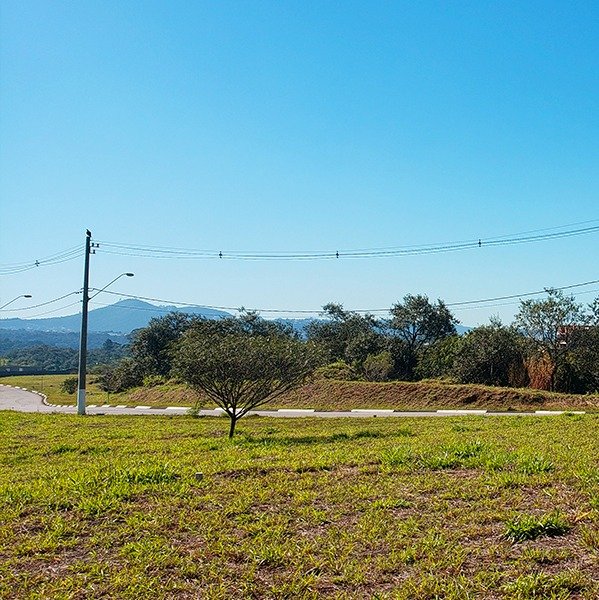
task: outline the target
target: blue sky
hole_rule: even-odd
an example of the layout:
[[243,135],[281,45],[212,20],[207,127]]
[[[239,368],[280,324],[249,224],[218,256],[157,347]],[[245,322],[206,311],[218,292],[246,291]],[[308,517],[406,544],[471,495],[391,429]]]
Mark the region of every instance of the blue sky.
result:
[[[0,264],[35,260],[83,243],[87,227],[97,240],[209,250],[298,251],[388,247],[484,238],[599,219],[599,5],[595,2],[40,2],[4,0],[0,13]],[[125,270],[137,275],[113,285],[115,291],[200,304],[285,309],[317,309],[330,300],[352,308],[385,308],[412,292],[452,302],[505,295],[599,279],[599,233],[559,240],[435,255],[362,260],[287,262],[145,259],[98,252],[92,259],[92,285],[100,287]],[[81,259],[0,277],[0,305],[21,293],[31,293],[39,303],[82,287]],[[495,313],[510,321],[518,304],[457,311],[462,323],[476,325]],[[77,310],[71,299],[38,310],[1,313],[4,317],[67,314]],[[599,292],[579,295],[588,302]]]

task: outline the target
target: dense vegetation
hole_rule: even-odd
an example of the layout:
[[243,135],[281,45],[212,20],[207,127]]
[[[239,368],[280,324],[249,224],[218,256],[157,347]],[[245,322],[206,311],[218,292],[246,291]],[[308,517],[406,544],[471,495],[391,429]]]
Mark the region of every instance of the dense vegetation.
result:
[[[6,328],[6,320],[3,319],[0,323],[4,327],[0,328],[0,357],[11,351],[36,346],[57,346],[55,347],[78,349],[80,338],[78,331],[54,331],[27,329],[12,329]],[[127,343],[127,338],[124,334],[105,333],[93,331],[88,331],[88,349],[100,348],[108,340],[123,345]],[[27,321],[22,321],[21,326],[26,327]]]
[[[68,371],[77,369],[78,361],[78,350],[66,347],[51,346],[42,344],[24,348],[20,348],[9,351],[4,354],[4,359],[6,363],[30,367],[45,371]],[[106,339],[102,346],[88,351],[88,362],[89,366],[105,365],[117,362],[127,355],[128,347]]]
[[470,599],[597,599],[599,537],[596,526],[599,516],[598,417],[590,415],[540,418],[518,417],[381,420],[245,419],[234,441],[228,440],[219,419],[59,416],[6,413],[0,415],[0,598],[115,598],[206,598],[375,598],[392,600]]
[[[389,320],[345,310],[337,303],[324,306],[325,319],[309,323],[302,340],[292,328],[284,324],[262,320],[254,314],[244,314],[238,319],[207,321],[198,317],[176,313],[152,320],[148,326],[133,334],[129,358],[102,371],[99,382],[107,391],[118,392],[142,384],[156,384],[174,377],[192,383],[190,373],[199,366],[180,370],[191,350],[187,341],[192,330],[194,339],[228,335],[232,331],[240,332],[247,337],[265,340],[287,340],[319,347],[322,357],[321,376],[334,379],[380,381],[398,380],[409,381],[438,378],[459,383],[472,383],[496,386],[526,387],[571,393],[596,393],[599,389],[599,298],[586,308],[558,290],[548,290],[546,299],[522,301],[514,324],[506,325],[495,319],[460,336],[456,334],[456,319],[442,301],[432,302],[425,296],[408,296],[391,308]],[[236,347],[240,353],[244,344],[239,343]]]

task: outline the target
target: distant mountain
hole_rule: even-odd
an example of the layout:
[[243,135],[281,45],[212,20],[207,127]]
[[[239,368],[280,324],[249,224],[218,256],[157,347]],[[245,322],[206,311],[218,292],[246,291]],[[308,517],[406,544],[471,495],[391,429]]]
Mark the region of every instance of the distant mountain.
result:
[[[143,301],[132,299],[127,299],[106,307],[89,310],[88,331],[93,332],[127,334],[136,329],[146,326],[152,318],[163,316],[171,312],[182,312],[202,316],[209,319],[214,319],[233,316],[226,312],[199,306],[180,308],[170,305],[157,306]],[[0,329],[54,332],[76,332],[80,331],[81,319],[80,313],[68,316],[36,319],[0,319]]]

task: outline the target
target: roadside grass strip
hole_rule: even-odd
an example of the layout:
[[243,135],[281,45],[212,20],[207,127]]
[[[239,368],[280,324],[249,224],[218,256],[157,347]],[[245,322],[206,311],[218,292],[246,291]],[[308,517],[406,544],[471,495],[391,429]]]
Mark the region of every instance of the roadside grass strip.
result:
[[599,595],[599,464],[598,415],[557,416],[553,419],[452,416],[442,419],[318,419],[305,415],[292,420],[256,417],[240,420],[238,434],[229,441],[227,423],[221,419],[163,414],[154,418],[31,414],[0,412],[0,596],[3,600],[100,598],[117,600],[156,599],[258,599],[499,600],[595,600]]

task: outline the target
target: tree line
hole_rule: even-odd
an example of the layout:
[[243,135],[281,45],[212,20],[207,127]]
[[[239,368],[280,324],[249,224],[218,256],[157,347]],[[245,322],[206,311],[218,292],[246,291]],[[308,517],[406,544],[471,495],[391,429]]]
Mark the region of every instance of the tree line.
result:
[[[433,302],[423,295],[408,295],[390,308],[390,317],[385,319],[344,310],[343,306],[331,303],[323,307],[323,319],[312,321],[300,334],[287,324],[265,320],[253,313],[242,313],[241,317],[212,320],[176,312],[152,320],[149,325],[133,333],[128,357],[101,371],[99,383],[110,391],[120,391],[141,384],[152,385],[173,377],[199,387],[198,379],[207,371],[222,381],[227,368],[249,376],[252,365],[294,371],[293,356],[325,378],[380,381],[442,378],[461,383],[475,383],[499,386],[526,387],[573,393],[591,393],[599,391],[599,297],[586,307],[558,290],[548,289],[545,298],[521,301],[514,323],[506,325],[495,318],[461,336],[456,333],[457,319],[441,299]],[[275,361],[286,353],[287,363]],[[263,365],[260,356],[269,358]],[[244,386],[243,378],[235,385]],[[203,382],[204,394],[209,386]]]
[[[45,344],[35,344],[30,346],[16,348],[3,353],[4,362],[21,366],[33,367],[45,371],[73,371],[77,369],[79,353],[77,349]],[[100,347],[88,350],[88,364],[92,367],[116,363],[129,354],[129,349],[127,345],[114,342],[108,338]]]

